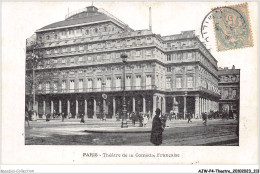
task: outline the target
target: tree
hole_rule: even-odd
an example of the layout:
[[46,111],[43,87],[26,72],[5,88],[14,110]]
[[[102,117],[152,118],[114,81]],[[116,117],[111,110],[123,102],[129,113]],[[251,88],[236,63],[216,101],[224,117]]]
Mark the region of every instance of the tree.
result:
[[[53,65],[46,64],[46,58],[44,61],[44,58],[41,47],[42,45],[36,42],[31,42],[31,44],[27,44],[26,51],[26,70],[25,79],[26,101],[26,105],[27,109],[31,110],[35,110],[35,107],[33,107],[35,104],[35,96],[36,92],[40,85],[45,83],[50,80],[53,76]],[[46,68],[47,69],[42,69],[42,68]]]

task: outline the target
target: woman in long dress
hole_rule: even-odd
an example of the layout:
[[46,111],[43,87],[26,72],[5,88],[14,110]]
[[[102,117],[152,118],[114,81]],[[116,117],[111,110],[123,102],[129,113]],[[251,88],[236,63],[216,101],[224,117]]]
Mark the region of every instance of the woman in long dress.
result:
[[160,109],[158,107],[156,110],[156,114],[154,118],[153,119],[152,125],[151,136],[150,140],[153,144],[158,145],[162,144],[162,135],[163,129],[161,119],[159,117],[160,113]]

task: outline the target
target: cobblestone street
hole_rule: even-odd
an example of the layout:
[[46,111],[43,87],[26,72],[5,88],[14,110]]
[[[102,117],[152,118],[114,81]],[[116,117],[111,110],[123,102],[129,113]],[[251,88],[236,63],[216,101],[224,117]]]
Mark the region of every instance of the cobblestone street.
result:
[[[150,143],[151,120],[146,127],[135,127],[128,121],[129,128],[120,128],[121,123],[119,121],[109,120],[105,121],[95,120],[86,120],[86,124],[80,124],[78,120],[65,120],[65,122],[61,122],[60,120],[51,120],[50,122],[46,122],[43,120],[39,120],[36,122],[30,122],[30,128],[25,127],[25,144],[30,145],[97,145],[116,145],[145,146],[154,145]],[[167,121],[167,126],[163,133],[163,142],[162,146],[213,146],[220,145],[225,146],[229,145],[233,146],[237,146],[239,143],[238,137],[235,133],[237,121],[231,120],[209,120],[207,126],[204,127],[201,120],[193,120],[192,124],[184,120],[173,120],[171,121]]]

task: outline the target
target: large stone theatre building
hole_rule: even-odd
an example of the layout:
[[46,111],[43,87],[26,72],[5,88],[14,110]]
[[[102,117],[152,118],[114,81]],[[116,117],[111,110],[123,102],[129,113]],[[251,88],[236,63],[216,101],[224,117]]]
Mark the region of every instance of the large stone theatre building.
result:
[[[153,33],[151,29],[141,30],[135,30],[104,10],[89,6],[77,12],[67,15],[65,20],[54,23],[37,30],[33,36],[27,39],[27,60],[28,62],[34,49],[33,45],[38,44],[37,50],[43,62],[35,68],[35,77],[42,77],[37,85],[35,93],[36,106],[39,118],[45,118],[46,114],[61,113],[76,118],[81,114],[88,118],[99,118],[103,112],[110,118],[115,118],[116,114],[122,112],[123,78],[123,65],[120,55],[125,52],[128,56],[125,71],[125,81],[127,112],[140,112],[154,114],[156,108],[160,108],[163,113],[168,113],[172,110],[176,113],[185,116],[185,113],[192,113],[195,118],[201,118],[201,112],[218,111],[218,101],[220,97],[218,89],[218,68],[216,60],[196,35],[194,31],[184,31],[179,34],[164,36]],[[107,99],[102,98],[102,94],[107,94]],[[31,92],[27,88],[26,95]],[[26,73],[31,73],[28,68]]]

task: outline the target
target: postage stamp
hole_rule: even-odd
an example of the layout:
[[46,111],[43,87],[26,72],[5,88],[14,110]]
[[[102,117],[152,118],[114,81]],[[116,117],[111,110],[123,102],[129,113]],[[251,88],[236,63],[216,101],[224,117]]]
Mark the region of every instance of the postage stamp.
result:
[[248,4],[246,3],[242,3],[244,4],[238,4],[238,5],[216,8],[216,9],[212,11],[213,15],[213,23],[215,31],[216,42],[217,48],[218,51],[222,51],[236,49],[246,47],[252,47],[253,45],[253,40],[250,26],[250,22],[248,8]]

